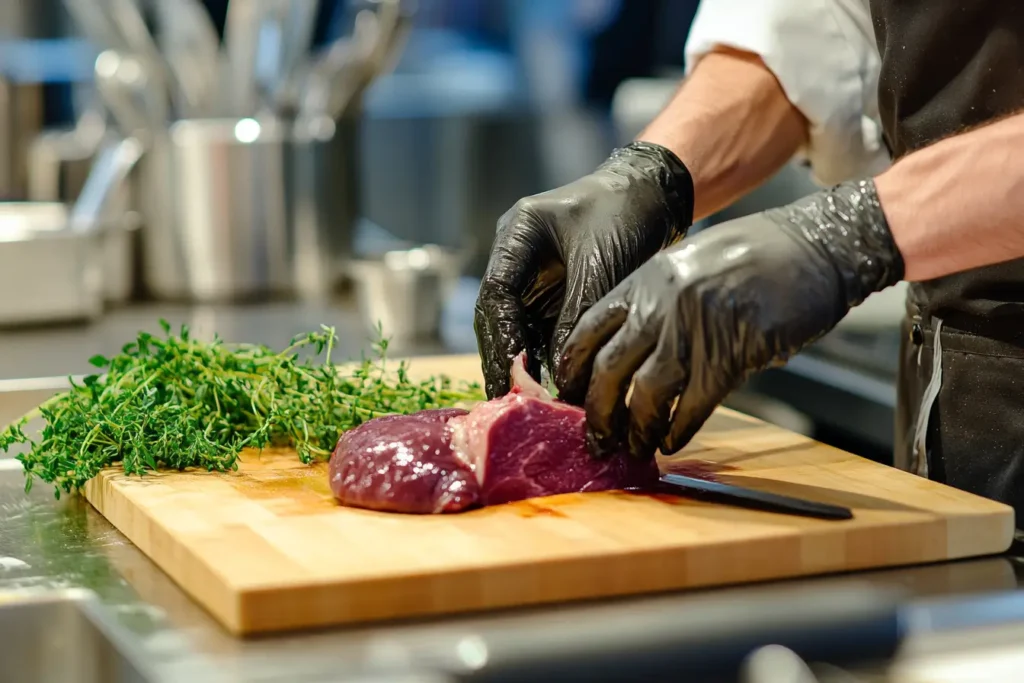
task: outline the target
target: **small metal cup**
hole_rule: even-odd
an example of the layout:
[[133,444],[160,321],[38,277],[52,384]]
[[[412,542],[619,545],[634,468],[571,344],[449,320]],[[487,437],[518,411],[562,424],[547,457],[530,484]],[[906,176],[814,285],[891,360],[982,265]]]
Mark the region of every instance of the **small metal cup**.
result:
[[461,260],[455,253],[433,245],[403,250],[389,251],[375,258],[365,258],[349,263],[361,314],[368,329],[375,330],[379,327],[384,337],[392,341],[430,340],[440,338],[440,327],[444,306],[457,280],[461,267]]

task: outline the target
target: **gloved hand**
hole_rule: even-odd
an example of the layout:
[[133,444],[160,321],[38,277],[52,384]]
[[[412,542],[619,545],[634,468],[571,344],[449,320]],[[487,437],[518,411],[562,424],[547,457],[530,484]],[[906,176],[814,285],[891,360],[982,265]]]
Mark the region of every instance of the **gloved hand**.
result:
[[[726,396],[754,372],[786,361],[791,355],[832,328],[852,308],[871,294],[903,279],[903,260],[891,235],[872,181],[859,181],[821,192],[794,204],[716,225],[653,257],[583,315],[567,342],[555,376],[562,399],[585,404],[591,447],[598,456],[626,445],[637,457],[650,457],[659,447],[663,453],[675,453],[687,443]],[[633,382],[627,408],[626,394]]]
[[475,307],[475,328],[483,363],[487,395],[492,398],[509,392],[511,359],[526,349],[529,372],[539,379],[542,362],[553,370],[564,342],[582,313],[653,255],[685,234],[693,218],[693,182],[685,166],[668,149],[649,143],[633,143],[614,152],[595,172],[563,187],[521,200],[499,219],[496,236]]

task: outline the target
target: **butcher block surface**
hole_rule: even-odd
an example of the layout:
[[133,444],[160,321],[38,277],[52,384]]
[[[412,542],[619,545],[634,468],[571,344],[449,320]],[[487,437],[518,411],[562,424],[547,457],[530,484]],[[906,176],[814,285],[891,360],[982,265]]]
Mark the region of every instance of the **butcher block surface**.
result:
[[[131,478],[111,469],[88,483],[87,500],[233,633],[244,634],[726,584],[943,560],[1003,552],[1010,545],[1014,524],[1013,509],[831,448],[749,417],[722,408],[674,462],[683,471],[754,488],[850,507],[855,519],[837,522],[769,513],[682,498],[615,492],[561,495],[451,515],[409,516],[339,507],[331,498],[325,465],[303,466],[291,452],[246,453],[237,473],[173,472]],[[453,378],[479,380],[479,359],[462,356],[414,359],[410,374],[447,374]]]

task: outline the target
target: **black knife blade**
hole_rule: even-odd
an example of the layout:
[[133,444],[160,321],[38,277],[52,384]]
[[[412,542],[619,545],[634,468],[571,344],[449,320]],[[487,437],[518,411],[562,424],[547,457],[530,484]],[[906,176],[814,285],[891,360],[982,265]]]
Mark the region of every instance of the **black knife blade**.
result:
[[661,482],[671,487],[687,492],[697,492],[710,495],[731,503],[744,504],[764,510],[789,514],[833,520],[847,520],[853,518],[852,509],[748,488],[736,485],[702,479],[674,473],[665,473],[660,478]]

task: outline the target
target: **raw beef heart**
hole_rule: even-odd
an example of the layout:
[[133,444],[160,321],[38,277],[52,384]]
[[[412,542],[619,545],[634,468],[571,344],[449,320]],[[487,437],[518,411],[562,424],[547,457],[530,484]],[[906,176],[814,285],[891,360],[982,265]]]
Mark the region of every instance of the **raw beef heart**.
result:
[[331,491],[342,504],[379,510],[410,513],[457,512],[474,506],[495,504],[564,493],[657,487],[659,472],[655,461],[639,462],[624,454],[600,461],[592,458],[586,447],[584,410],[555,400],[527,374],[520,358],[513,365],[513,390],[506,396],[480,404],[468,412],[457,409],[428,410],[413,414],[379,417],[343,434],[330,460]]

